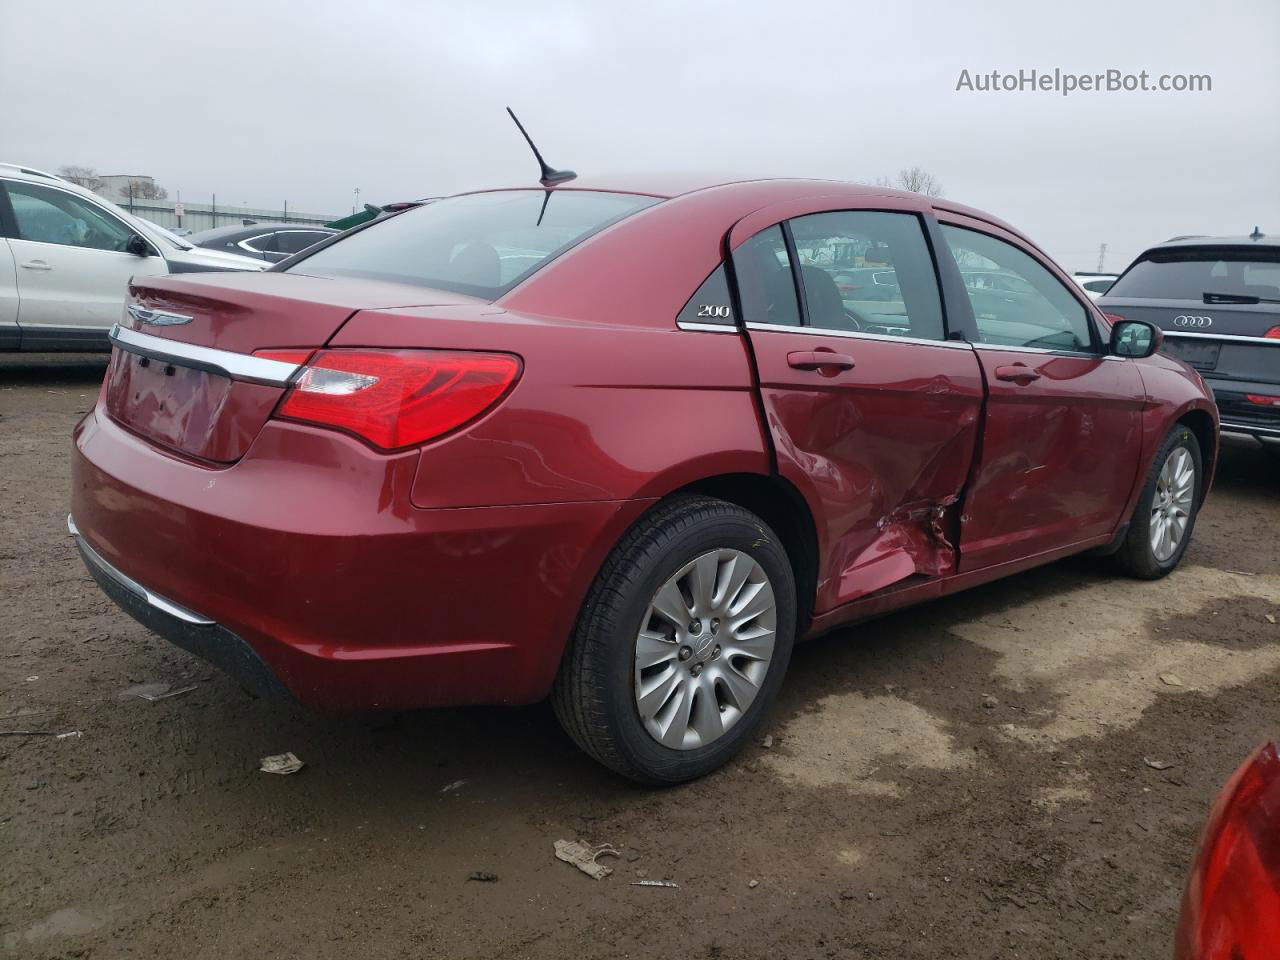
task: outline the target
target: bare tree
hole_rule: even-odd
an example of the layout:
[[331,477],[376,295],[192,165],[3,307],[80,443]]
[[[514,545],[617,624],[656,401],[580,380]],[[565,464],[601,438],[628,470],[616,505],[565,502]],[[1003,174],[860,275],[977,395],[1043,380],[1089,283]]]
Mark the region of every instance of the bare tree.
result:
[[76,165],[64,165],[58,168],[58,175],[64,179],[95,192],[100,192],[104,185],[103,181],[98,175],[95,169],[88,167]]
[[910,168],[904,168],[899,171],[896,178],[880,177],[876,179],[876,186],[897,188],[931,197],[943,197],[943,186],[933,175],[921,167],[914,166]]
[[130,196],[135,199],[155,199],[162,200],[167,198],[167,190],[150,179],[130,179],[127,184],[120,189],[121,194],[126,197]]

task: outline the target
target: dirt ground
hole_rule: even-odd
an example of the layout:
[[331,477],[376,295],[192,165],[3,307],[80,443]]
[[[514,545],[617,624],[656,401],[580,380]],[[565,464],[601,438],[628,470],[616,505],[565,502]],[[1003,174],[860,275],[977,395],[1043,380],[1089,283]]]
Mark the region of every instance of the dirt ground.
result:
[[[99,594],[65,534],[70,428],[95,397],[102,360],[9,357],[0,363],[0,730],[78,732],[80,736],[0,736],[0,955],[43,957],[316,957],[1167,958],[1185,872],[1209,801],[1235,766],[1263,737],[1280,735],[1280,624],[1280,501],[1280,462],[1248,446],[1230,446],[1182,569],[1156,584],[1114,579],[1092,559],[1067,561],[802,645],[761,742],[720,773],[685,787],[651,792],[620,781],[574,750],[547,708],[446,710],[394,717],[319,717],[253,700],[214,669],[146,633]],[[612,877],[596,882],[553,858],[558,838],[613,844]],[[308,764],[297,776],[270,776],[256,770],[259,757],[291,750]],[[156,682],[195,690],[157,703],[120,695],[129,686]],[[679,889],[630,885],[638,879],[675,881]],[[496,883],[469,880],[475,870],[497,874]]]

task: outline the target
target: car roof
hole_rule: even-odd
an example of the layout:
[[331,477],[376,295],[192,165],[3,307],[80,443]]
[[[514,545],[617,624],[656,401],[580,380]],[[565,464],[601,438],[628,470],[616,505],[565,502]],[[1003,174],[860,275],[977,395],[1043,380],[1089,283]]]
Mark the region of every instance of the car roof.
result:
[[537,184],[524,184],[462,192],[479,193],[509,190],[591,191],[638,194],[667,200],[682,199],[708,191],[715,191],[718,196],[739,201],[742,216],[765,205],[791,200],[822,196],[859,205],[871,198],[884,197],[910,200],[930,206],[937,211],[954,213],[990,223],[1033,244],[1022,232],[1000,219],[975,208],[951,201],[883,186],[828,179],[681,173],[627,174],[586,176],[548,187]]
[[1167,249],[1185,248],[1189,247],[1200,248],[1222,247],[1245,248],[1257,247],[1280,248],[1280,236],[1269,236],[1264,234],[1256,237],[1249,235],[1227,236],[1181,236],[1150,246],[1146,252]]
[[59,176],[27,166],[5,162],[0,162],[0,174],[11,178],[36,182],[49,181],[54,181],[61,185],[71,186],[75,185]]

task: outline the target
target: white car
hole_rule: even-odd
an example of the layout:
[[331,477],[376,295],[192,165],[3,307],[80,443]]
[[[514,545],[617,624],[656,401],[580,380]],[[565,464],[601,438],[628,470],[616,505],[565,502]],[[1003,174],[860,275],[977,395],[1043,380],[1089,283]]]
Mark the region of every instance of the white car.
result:
[[1092,300],[1096,300],[1106,292],[1118,277],[1118,274],[1077,272],[1073,274],[1073,278]]
[[195,247],[170,232],[134,216],[87,190],[54,175],[24,167],[0,163],[0,350],[95,350],[108,348],[107,332],[120,319],[130,277],[196,271],[261,270],[269,264],[252,258]]

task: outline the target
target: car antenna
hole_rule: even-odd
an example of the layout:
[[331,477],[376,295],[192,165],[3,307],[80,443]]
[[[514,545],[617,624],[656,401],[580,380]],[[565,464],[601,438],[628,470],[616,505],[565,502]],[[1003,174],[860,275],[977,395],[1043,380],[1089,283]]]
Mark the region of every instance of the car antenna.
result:
[[1261,232],[1258,226],[1255,226],[1253,233],[1248,237],[1252,240],[1256,241],[1264,238],[1265,234]]
[[546,188],[575,179],[577,175],[573,170],[558,170],[551,167],[546,163],[538,149],[521,123],[509,106],[506,109],[532,150],[540,166],[541,173],[540,182]]

